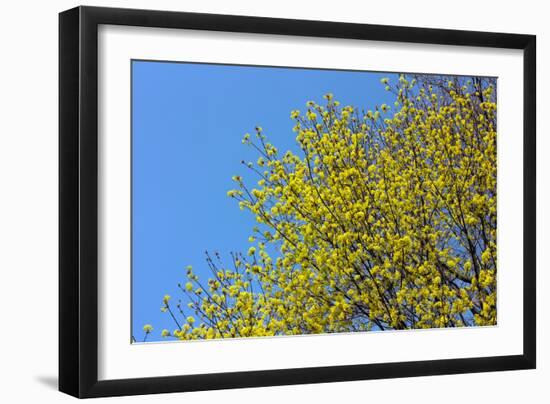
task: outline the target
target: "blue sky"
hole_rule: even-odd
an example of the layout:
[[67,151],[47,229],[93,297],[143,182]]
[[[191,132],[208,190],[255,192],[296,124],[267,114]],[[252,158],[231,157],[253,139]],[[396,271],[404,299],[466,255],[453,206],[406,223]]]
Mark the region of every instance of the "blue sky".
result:
[[161,340],[160,331],[164,328],[172,330],[176,327],[169,315],[160,311],[163,295],[170,294],[174,302],[181,297],[184,307],[187,302],[184,295],[178,292],[177,282],[186,283],[185,267],[191,264],[199,278],[208,276],[204,259],[204,251],[217,251],[227,259],[231,251],[245,251],[249,246],[248,237],[256,223],[252,215],[239,209],[235,200],[227,197],[226,192],[235,187],[231,177],[239,173],[250,185],[254,180],[239,161],[256,161],[258,154],[240,142],[245,133],[254,133],[254,126],[261,126],[271,142],[282,152],[289,149],[296,151],[290,111],[296,109],[305,111],[305,103],[310,100],[322,103],[324,94],[330,92],[343,104],[369,109],[382,103],[391,103],[393,96],[385,91],[379,79],[394,76],[382,73],[205,64],[132,61],[132,333],[139,342],[143,337],[142,325],[152,323],[154,330],[147,341]]

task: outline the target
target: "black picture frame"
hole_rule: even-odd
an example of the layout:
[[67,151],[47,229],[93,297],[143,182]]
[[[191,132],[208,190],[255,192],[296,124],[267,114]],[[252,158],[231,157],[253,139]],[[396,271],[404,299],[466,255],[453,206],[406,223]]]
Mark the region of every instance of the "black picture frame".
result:
[[[315,21],[111,8],[78,7],[59,14],[59,295],[59,391],[81,398],[283,385],[494,371],[535,368],[536,364],[536,158],[536,36],[527,35],[417,28]],[[98,28],[100,24],[235,32],[448,45],[519,49],[523,51],[523,139],[524,145],[523,168],[524,172],[523,207],[523,351],[521,355],[405,362],[190,375],[98,381],[98,101]]]

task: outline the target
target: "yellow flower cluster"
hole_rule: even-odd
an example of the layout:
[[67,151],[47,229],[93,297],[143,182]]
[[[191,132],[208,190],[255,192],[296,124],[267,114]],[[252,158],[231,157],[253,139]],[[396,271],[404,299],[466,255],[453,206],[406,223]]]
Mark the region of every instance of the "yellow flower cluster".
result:
[[[218,257],[206,257],[213,274],[206,286],[188,269],[189,281],[182,290],[193,302],[194,317],[190,317],[170,335],[180,339],[242,337],[396,329],[452,327],[496,324],[496,97],[493,80],[480,78],[410,77],[401,76],[395,90],[395,108],[385,105],[363,114],[352,106],[340,107],[329,93],[323,106],[309,101],[304,117],[296,110],[291,113],[301,155],[288,152],[282,155],[268,142],[261,128],[257,128],[254,142],[248,134],[244,140],[262,155],[252,170],[260,176],[257,187],[250,189],[240,176],[233,177],[239,188],[230,192],[230,196],[238,200],[241,208],[251,212],[258,222],[247,254],[234,254],[231,269],[224,268]],[[381,79],[383,85],[388,85],[389,79]]]

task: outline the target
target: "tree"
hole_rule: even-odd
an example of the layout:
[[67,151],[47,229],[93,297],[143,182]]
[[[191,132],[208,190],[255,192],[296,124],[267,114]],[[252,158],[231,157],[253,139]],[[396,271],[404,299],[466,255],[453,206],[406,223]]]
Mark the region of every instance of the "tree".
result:
[[328,93],[324,105],[308,102],[306,112],[291,111],[299,153],[280,153],[258,126],[254,136],[246,135],[242,142],[258,151],[258,162],[245,164],[257,178],[257,184],[251,188],[240,175],[232,178],[238,186],[227,194],[238,202],[240,208],[255,215],[258,225],[249,239],[253,246],[245,253],[233,253],[230,267],[224,265],[219,254],[206,254],[206,262],[212,274],[205,284],[188,266],[188,282],[179,286],[190,302],[187,307],[170,305],[170,296],[165,296],[162,309],[172,316],[178,328],[172,332],[164,330],[162,335],[185,339],[240,337],[400,329],[495,325],[496,321],[496,95],[494,79],[419,75],[401,76],[395,85],[383,78],[382,85],[396,97],[394,106],[383,104],[365,112],[351,106],[342,106]]

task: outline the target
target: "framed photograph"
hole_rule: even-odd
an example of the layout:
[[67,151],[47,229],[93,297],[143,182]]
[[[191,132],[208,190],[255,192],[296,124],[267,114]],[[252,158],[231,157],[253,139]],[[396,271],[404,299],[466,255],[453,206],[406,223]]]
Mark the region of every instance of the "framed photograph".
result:
[[535,36],[525,35],[174,12],[80,7],[60,13],[60,323],[59,389],[78,398],[418,376],[535,368],[535,254]]

